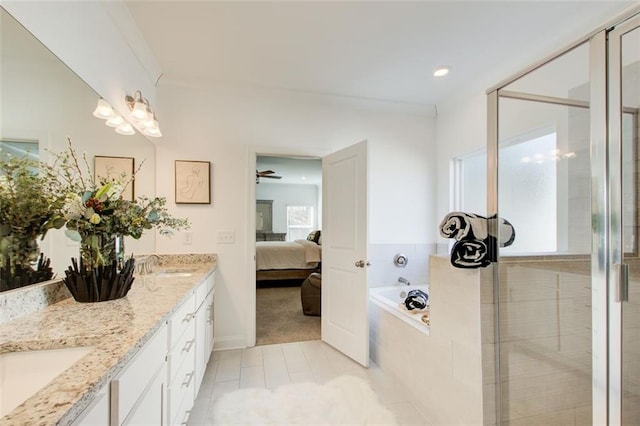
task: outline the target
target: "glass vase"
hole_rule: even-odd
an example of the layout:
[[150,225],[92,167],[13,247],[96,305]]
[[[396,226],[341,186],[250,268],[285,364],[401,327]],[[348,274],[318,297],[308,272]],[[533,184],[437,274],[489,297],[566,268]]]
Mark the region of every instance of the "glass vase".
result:
[[88,269],[94,269],[101,266],[110,265],[115,261],[119,271],[124,267],[124,235],[96,234],[92,234],[83,237],[80,246],[80,254],[81,264]]

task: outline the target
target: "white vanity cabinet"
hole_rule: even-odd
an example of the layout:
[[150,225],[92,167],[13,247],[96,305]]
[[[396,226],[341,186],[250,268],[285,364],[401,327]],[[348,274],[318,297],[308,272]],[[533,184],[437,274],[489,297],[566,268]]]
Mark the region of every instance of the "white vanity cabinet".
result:
[[125,367],[111,383],[111,414],[110,422],[111,426],[146,424],[162,424],[164,409],[163,405],[166,380],[166,362],[168,331],[165,323],[160,328]]
[[98,393],[92,402],[73,423],[74,426],[171,425],[187,425],[190,413],[201,384],[213,348],[214,338],[214,315],[215,271],[188,292],[182,303],[108,385]]

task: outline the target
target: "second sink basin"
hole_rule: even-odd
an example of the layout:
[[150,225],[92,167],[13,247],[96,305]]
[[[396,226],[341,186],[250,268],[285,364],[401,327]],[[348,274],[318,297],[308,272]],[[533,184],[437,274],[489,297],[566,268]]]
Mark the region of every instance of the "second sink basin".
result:
[[181,277],[189,277],[193,275],[191,272],[168,272],[162,271],[157,273],[157,278],[162,278]]
[[187,268],[181,269],[175,268],[177,269],[164,269],[157,272],[156,275],[159,278],[182,277],[188,277],[192,276],[196,269],[189,269]]
[[35,394],[52,380],[94,349],[94,347],[73,347],[60,349],[42,350],[35,350],[4,353],[0,354],[0,418],[9,413],[26,400]]

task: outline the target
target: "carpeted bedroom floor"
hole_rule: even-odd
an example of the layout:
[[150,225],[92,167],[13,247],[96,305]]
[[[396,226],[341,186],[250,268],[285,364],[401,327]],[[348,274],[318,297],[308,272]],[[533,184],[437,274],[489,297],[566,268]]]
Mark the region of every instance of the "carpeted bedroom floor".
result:
[[302,311],[299,286],[289,287],[257,288],[256,301],[256,345],[262,345],[293,342],[313,340],[318,340],[321,336],[321,317],[305,316]]

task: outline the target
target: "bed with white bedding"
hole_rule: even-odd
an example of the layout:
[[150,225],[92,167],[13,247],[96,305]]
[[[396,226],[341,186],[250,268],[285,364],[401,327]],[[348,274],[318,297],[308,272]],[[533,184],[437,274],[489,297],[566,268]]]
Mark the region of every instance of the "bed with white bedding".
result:
[[260,241],[256,242],[256,280],[262,280],[303,279],[313,272],[319,272],[321,257],[321,246],[313,241],[299,239],[299,240],[285,242],[273,241]]

